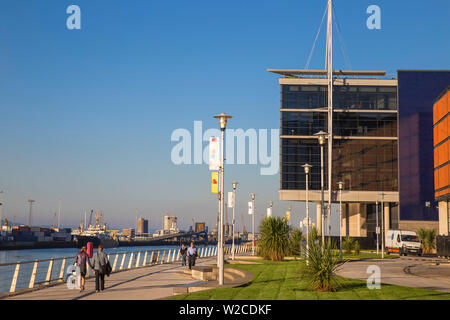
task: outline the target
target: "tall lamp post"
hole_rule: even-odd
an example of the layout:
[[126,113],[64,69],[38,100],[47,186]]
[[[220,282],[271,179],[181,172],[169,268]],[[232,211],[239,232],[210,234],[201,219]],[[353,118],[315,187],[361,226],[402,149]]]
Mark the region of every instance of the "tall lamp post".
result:
[[382,249],[381,256],[382,254],[382,259],[384,259],[385,245],[385,240],[384,242],[385,237],[384,218],[384,193],[381,193],[382,198],[381,203],[381,238],[382,246],[381,251]]
[[306,218],[307,222],[306,233],[306,262],[308,265],[309,261],[308,262],[309,255],[309,227],[310,223],[309,212],[309,200],[308,196],[309,186],[309,177],[310,171],[312,166],[308,164],[304,164],[303,166],[306,178]]
[[238,183],[239,182],[234,181],[233,183],[232,181],[233,191],[233,209],[232,228],[232,260],[235,260],[235,217],[236,199],[236,191]]
[[339,235],[340,241],[339,239],[340,253],[340,259],[341,261],[343,257],[342,256],[342,192],[344,184],[344,182],[340,181],[339,183],[338,181],[339,195],[339,204],[340,202],[339,209]]
[[376,247],[377,256],[379,253],[379,232],[380,234],[379,225],[379,221],[378,210],[378,206],[379,204],[377,200],[376,202],[376,243],[377,249]]
[[218,231],[219,231],[219,248],[218,257],[219,281],[219,285],[224,285],[224,232],[223,228],[224,218],[224,151],[224,147],[225,131],[228,119],[233,118],[229,115],[224,114],[226,113],[222,113],[213,117],[220,120],[219,121],[221,132],[221,155],[219,171],[219,181],[220,181],[219,185],[220,189],[219,193],[220,211]]
[[256,255],[255,254],[255,222],[254,224],[255,216],[255,194],[253,193],[251,194],[252,204],[252,211],[253,209],[252,216],[252,256]]
[[318,141],[320,146],[321,154],[321,226],[322,246],[323,246],[325,242],[324,229],[325,231],[324,222],[324,147],[326,138],[329,134],[321,130],[321,131],[313,135],[318,138]]

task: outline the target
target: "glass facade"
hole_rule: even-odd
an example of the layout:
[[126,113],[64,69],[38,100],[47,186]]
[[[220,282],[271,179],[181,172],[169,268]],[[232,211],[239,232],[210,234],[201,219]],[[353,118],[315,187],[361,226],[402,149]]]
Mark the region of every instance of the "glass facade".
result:
[[[395,112],[397,103],[397,94],[395,86],[334,86],[334,98],[333,133],[335,137],[333,144],[333,164],[332,189],[336,188],[337,181],[344,180],[347,190],[358,191],[398,191],[397,139],[397,113]],[[327,131],[328,125],[326,108],[327,104],[327,87],[310,85],[281,85],[281,97],[281,190],[306,190],[305,174],[301,165],[308,163],[312,165],[309,190],[320,190],[320,148],[317,140],[313,135],[321,130]],[[324,152],[324,183],[327,190],[327,149],[325,145]]]
[[433,127],[433,102],[450,83],[450,71],[429,71],[401,70],[398,73],[399,133],[399,158],[400,164],[399,169],[400,181],[399,185],[400,193],[400,220],[429,220],[434,221],[438,220],[438,211],[434,198],[434,184]]
[[[333,98],[333,104],[335,109],[374,110],[397,110],[397,88],[394,86],[356,86],[342,85],[334,87]],[[327,107],[327,86],[305,85],[281,85],[281,91],[282,101],[280,106],[284,109],[314,109]]]

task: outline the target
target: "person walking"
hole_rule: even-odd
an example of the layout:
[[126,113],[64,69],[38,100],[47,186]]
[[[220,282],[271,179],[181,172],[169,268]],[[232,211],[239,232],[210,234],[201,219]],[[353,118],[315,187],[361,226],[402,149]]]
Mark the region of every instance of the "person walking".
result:
[[86,247],[83,246],[80,251],[77,255],[75,259],[75,264],[79,267],[80,271],[80,292],[84,290],[85,288],[85,279],[87,271],[87,263],[92,269],[92,266],[87,253],[86,251]]
[[190,246],[187,250],[188,261],[189,265],[189,269],[191,270],[193,265],[194,266],[195,266],[195,262],[197,255],[197,248],[195,248],[194,242],[191,242]]
[[186,266],[186,260],[187,248],[185,244],[183,242],[180,250],[179,253],[182,259],[182,263],[181,264],[182,266]]
[[109,274],[110,271],[108,270],[109,262],[107,256],[103,251],[103,246],[99,244],[97,251],[93,256],[92,261],[92,268],[93,268],[95,272],[96,290],[97,293],[104,290],[104,280],[105,274]]

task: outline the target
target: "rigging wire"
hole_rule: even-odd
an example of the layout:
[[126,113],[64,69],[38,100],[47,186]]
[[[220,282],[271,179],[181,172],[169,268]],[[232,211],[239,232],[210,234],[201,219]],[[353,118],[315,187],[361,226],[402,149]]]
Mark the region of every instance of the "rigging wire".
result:
[[341,35],[339,20],[338,20],[336,11],[333,4],[333,13],[336,23],[337,31],[340,44],[340,47],[342,55],[343,55],[346,66],[349,70],[352,70],[350,60],[347,54],[345,44],[343,40],[342,33]]
[[317,42],[318,37],[320,33],[324,20],[326,14],[328,9],[328,4],[325,9],[325,11],[323,15],[322,20],[315,38],[314,42],[307,60],[307,62],[305,66],[305,69],[308,69],[310,64],[313,53]]

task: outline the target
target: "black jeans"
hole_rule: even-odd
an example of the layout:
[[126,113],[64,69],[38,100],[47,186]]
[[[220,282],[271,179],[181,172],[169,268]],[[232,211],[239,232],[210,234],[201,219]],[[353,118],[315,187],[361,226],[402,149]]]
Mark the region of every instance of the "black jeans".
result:
[[95,276],[96,290],[97,291],[101,290],[102,292],[104,289],[104,282],[105,274],[100,272],[96,270],[95,272]]
[[189,265],[189,269],[190,269],[193,267],[191,266],[195,266],[195,261],[196,257],[194,256],[189,256],[188,259]]

